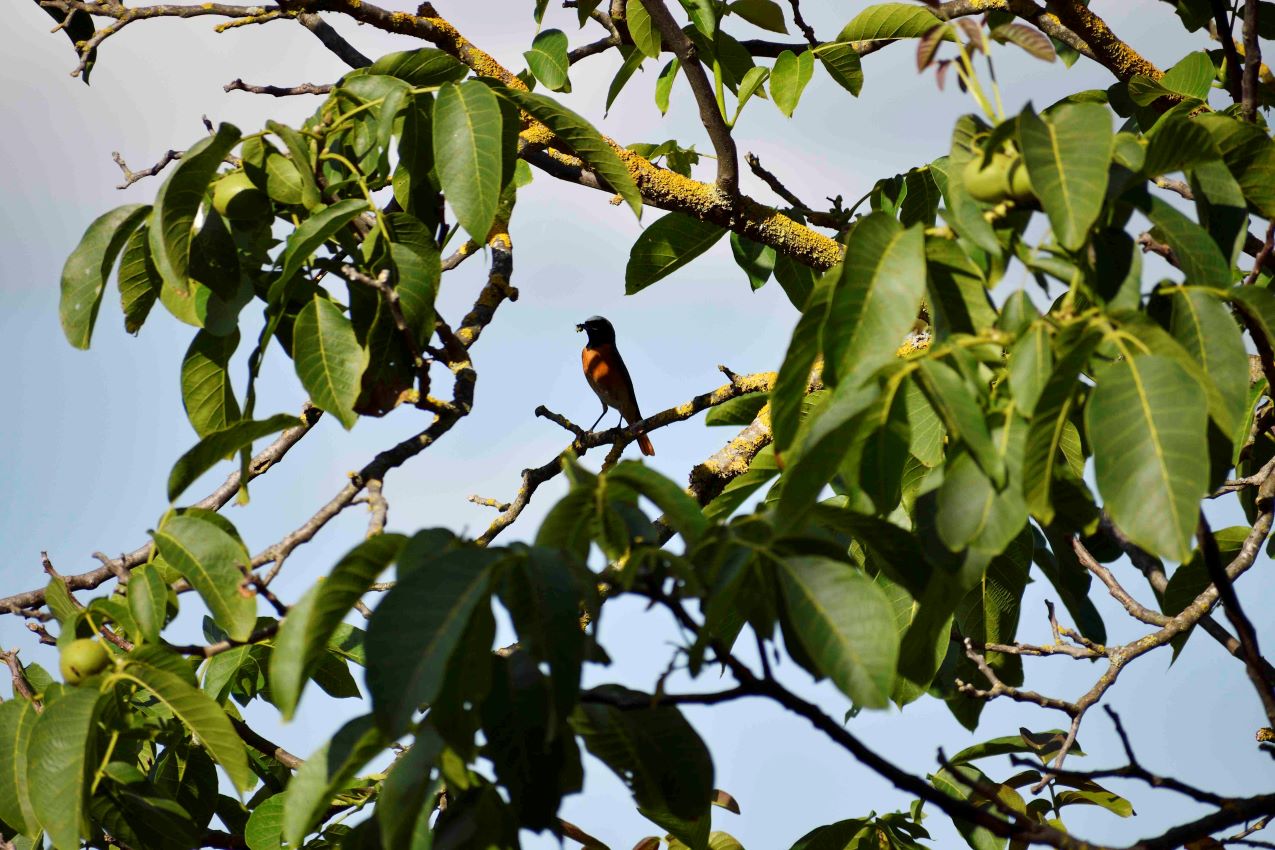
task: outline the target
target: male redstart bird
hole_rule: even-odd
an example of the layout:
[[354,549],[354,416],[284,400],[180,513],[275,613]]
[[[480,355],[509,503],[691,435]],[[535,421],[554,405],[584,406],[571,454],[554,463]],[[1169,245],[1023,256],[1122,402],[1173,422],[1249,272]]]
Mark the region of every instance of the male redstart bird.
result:
[[[587,381],[603,405],[603,411],[588,430],[592,431],[611,408],[615,408],[630,425],[639,422],[643,418],[639,409],[631,377],[615,344],[615,331],[610,322],[601,316],[593,316],[576,326],[577,332],[584,331],[588,333],[588,341],[582,352],[583,369]],[[644,455],[653,456],[655,452],[650,440],[645,434],[639,434],[636,441]]]

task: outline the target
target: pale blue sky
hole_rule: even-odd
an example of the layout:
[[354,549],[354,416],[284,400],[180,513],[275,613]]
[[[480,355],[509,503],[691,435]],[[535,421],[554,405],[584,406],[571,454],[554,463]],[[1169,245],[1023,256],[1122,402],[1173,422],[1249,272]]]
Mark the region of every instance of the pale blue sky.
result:
[[[90,353],[72,350],[61,337],[56,314],[60,267],[89,221],[115,204],[149,201],[159,184],[151,179],[121,193],[110,152],[118,149],[135,169],[199,138],[201,114],[252,131],[269,116],[295,123],[318,104],[317,98],[274,99],[221,90],[231,78],[282,85],[330,81],[345,70],[307,31],[284,22],[213,34],[213,19],[135,23],[102,48],[91,88],[66,75],[75,64],[68,44],[35,4],[16,4],[9,48],[0,60],[0,102],[9,118],[0,146],[6,169],[0,218],[0,359],[0,397],[9,398],[11,414],[0,420],[1,593],[41,585],[40,549],[66,574],[93,568],[94,549],[114,554],[137,547],[165,508],[164,485],[172,462],[196,440],[179,405],[178,363],[193,332],[157,309],[137,339],[124,335],[113,288],[107,295]],[[479,534],[492,514],[465,501],[470,492],[507,500],[523,467],[541,464],[562,448],[564,432],[531,414],[539,403],[586,423],[598,406],[578,372],[576,322],[596,312],[611,317],[647,414],[719,385],[718,362],[740,372],[776,369],[796,315],[775,283],[752,295],[724,240],[706,256],[635,297],[623,296],[623,265],[640,225],[603,195],[540,176],[521,196],[512,231],[519,302],[505,305],[474,351],[479,378],[476,411],[457,430],[386,481],[392,530],[440,526]],[[899,45],[866,58],[864,96],[852,100],[819,70],[791,121],[766,102],[752,102],[735,131],[740,151],[752,151],[809,204],[836,193],[854,200],[879,177],[906,170],[946,152],[951,124],[973,104],[950,83],[946,93],[916,73],[912,48]],[[740,799],[743,817],[720,813],[715,821],[753,850],[785,847],[810,828],[839,819],[906,806],[909,801],[793,716],[757,700],[687,713],[714,753],[718,785]],[[1108,701],[1122,711],[1144,764],[1153,771],[1178,774],[1225,793],[1251,793],[1272,768],[1250,739],[1263,717],[1239,664],[1198,635],[1172,669],[1158,652],[1126,669]],[[254,488],[251,506],[226,510],[256,552],[302,522],[377,450],[423,427],[423,414],[404,409],[383,420],[363,420],[349,434],[328,418]],[[988,708],[977,736],[963,731],[938,702],[923,700],[904,711],[866,712],[850,722],[855,733],[915,772],[931,770],[939,745],[950,753],[983,738],[1062,725],[1062,715],[998,703]],[[632,81],[604,121],[602,103],[618,61],[612,53],[576,65],[568,104],[624,143],[672,138],[710,150],[683,81],[664,120],[651,102],[656,63]],[[588,670],[589,679],[650,688],[666,663],[672,631],[665,619],[623,599],[606,606],[602,638],[616,665]],[[468,36],[515,70],[531,38],[531,3],[518,0],[444,0],[435,5]],[[635,814],[626,790],[600,764],[589,762],[587,792],[566,801],[562,815],[620,849],[658,830]],[[1068,72],[1002,46],[995,53],[1008,110],[1111,83],[1107,72],[1083,60]],[[1142,0],[1093,4],[1121,33],[1163,68],[1208,41],[1183,35],[1168,4]],[[1072,810],[1067,823],[1079,835],[1116,844],[1151,834],[1198,812],[1196,804],[1133,785],[1125,788],[1140,815],[1125,822],[1102,811]],[[366,515],[352,508],[291,557],[275,589],[286,602],[294,600],[362,536]],[[357,701],[333,702],[310,688],[295,723],[278,725],[267,705],[252,708],[248,718],[268,735],[303,757],[343,720],[365,710]],[[679,480],[731,434],[694,421],[656,433],[654,467]],[[1065,659],[1027,660],[1031,686],[1072,698],[1090,686],[1099,668]],[[259,412],[295,411],[303,397],[287,362],[275,353],[262,381]],[[478,258],[447,275],[439,309],[454,318],[469,304],[485,273]],[[830,37],[866,3],[804,0],[803,11],[822,37]],[[1042,600],[1055,595],[1043,580],[1028,589],[1020,638],[1048,643]],[[787,683],[840,718],[845,698],[788,665],[778,672]],[[0,617],[0,645],[22,647],[24,659],[56,663],[13,617]],[[415,44],[334,20],[354,43],[371,57]],[[1080,737],[1105,765],[1119,760],[1106,718],[1094,715]],[[506,539],[528,538],[563,487],[546,485]],[[1141,634],[1117,608],[1095,592],[1114,642]],[[545,24],[566,29],[575,45],[599,36],[596,26],[577,34],[573,11],[551,6]],[[203,611],[195,596],[185,596],[176,634],[192,636]],[[1243,581],[1255,600],[1273,589],[1266,558]],[[998,298],[1028,282],[1017,267],[995,293]],[[1268,611],[1253,605],[1249,611],[1271,644]],[[746,174],[745,191],[771,203],[773,195]],[[937,830],[936,848],[962,845],[951,829]],[[1144,601],[1149,597],[1125,565],[1118,572]],[[219,468],[189,492],[205,491],[226,472]],[[1234,524],[1236,512],[1218,506],[1217,525]]]

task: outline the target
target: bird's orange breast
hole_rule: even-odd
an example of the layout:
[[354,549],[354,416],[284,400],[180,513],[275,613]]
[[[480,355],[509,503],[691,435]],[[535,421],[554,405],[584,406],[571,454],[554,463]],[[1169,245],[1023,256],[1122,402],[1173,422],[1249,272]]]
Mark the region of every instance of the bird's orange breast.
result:
[[606,404],[618,408],[623,393],[622,378],[614,363],[617,354],[613,346],[605,345],[595,348],[586,346],[582,352],[583,371],[590,386]]

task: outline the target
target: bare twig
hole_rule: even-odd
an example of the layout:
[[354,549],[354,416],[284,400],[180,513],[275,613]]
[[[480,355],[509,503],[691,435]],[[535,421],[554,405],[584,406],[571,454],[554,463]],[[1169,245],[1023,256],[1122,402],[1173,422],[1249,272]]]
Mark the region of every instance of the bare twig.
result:
[[253,85],[245,83],[240,77],[224,85],[223,90],[227,92],[236,91],[243,91],[256,94],[262,94],[280,97],[308,94],[319,95],[330,93],[333,85],[305,83],[290,87],[283,87],[271,85]]
[[113,152],[112,157],[123,173],[125,182],[118,185],[117,189],[125,189],[140,180],[157,174],[173,161],[179,160],[182,156],[182,152],[169,149],[154,165],[139,171],[132,171],[127,165],[119,152]]
[[1268,225],[1264,239],[1255,259],[1253,268],[1243,281],[1243,285],[1248,286],[1255,284],[1263,268],[1271,256],[1273,246],[1275,246],[1275,219],[1271,219]]
[[38,711],[43,707],[36,699],[35,693],[25,675],[24,669],[18,657],[18,649],[8,651],[0,651],[0,659],[9,670],[15,695],[19,696],[33,703]]
[[1097,561],[1076,536],[1072,541],[1073,550],[1082,566],[1098,578],[1108,589],[1112,597],[1123,606],[1130,615],[1145,623],[1158,626],[1162,626],[1169,622],[1169,617],[1145,607],[1133,599],[1119,583],[1109,569]]
[[[292,447],[304,437],[319,419],[322,412],[307,403],[301,414],[302,424],[286,430],[272,443],[254,457],[248,466],[248,480],[252,480],[266,472],[282,459]],[[130,570],[146,562],[151,554],[153,544],[148,543],[114,560],[114,564],[83,573],[63,577],[69,590],[94,589],[112,578],[117,567]],[[219,487],[192,507],[217,511],[232,499],[240,488],[240,471],[236,468]],[[21,613],[25,610],[43,605],[45,600],[44,587],[0,598],[0,613]]]
[[1198,535],[1205,565],[1228,618],[1234,627],[1242,648],[1249,677],[1265,709],[1269,723],[1275,726],[1275,679],[1268,676],[1258,645],[1258,641],[1253,625],[1244,611],[1230,579],[1222,565],[1216,539],[1202,511],[1199,516]]
[[803,18],[800,7],[800,0],[788,0],[792,9],[794,21],[805,37],[809,45],[814,48],[819,46],[819,42],[812,27]]
[[1229,3],[1224,0],[1210,0],[1214,24],[1218,38],[1221,43],[1226,63],[1226,80],[1228,92],[1235,103],[1243,103],[1241,82],[1244,66],[1235,45],[1232,33],[1233,23],[1230,17]]

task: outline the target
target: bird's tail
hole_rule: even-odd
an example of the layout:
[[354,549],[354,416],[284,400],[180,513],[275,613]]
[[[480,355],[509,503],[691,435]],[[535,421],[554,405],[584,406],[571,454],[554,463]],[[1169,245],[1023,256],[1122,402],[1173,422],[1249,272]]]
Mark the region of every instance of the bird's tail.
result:
[[655,456],[655,451],[651,442],[646,434],[639,434],[637,437],[637,442],[643,455],[648,456]]

